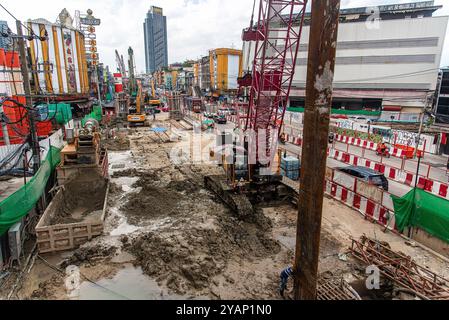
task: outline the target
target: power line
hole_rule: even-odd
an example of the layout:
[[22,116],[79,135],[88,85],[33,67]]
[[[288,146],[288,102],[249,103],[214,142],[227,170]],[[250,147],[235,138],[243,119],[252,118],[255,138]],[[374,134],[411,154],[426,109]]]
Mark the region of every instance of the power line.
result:
[[[4,9],[15,21],[19,21],[19,19],[18,19],[8,10],[0,3],[0,7]],[[27,26],[21,22],[22,27],[23,26],[30,31],[30,35],[34,35],[34,32]]]

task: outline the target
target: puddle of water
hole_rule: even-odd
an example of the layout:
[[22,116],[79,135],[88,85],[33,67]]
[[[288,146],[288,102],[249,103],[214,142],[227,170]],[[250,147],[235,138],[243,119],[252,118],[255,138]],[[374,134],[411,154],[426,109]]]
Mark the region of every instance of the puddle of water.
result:
[[141,228],[127,223],[126,218],[122,218],[120,224],[110,232],[111,237],[112,236],[116,236],[127,235],[132,233],[136,231],[141,229]]
[[162,294],[162,288],[158,285],[156,281],[151,279],[142,273],[142,269],[138,267],[129,266],[119,271],[112,279],[102,279],[96,282],[103,287],[101,287],[86,281],[82,282],[80,286],[78,299],[81,300],[143,300],[176,300],[187,299],[190,297],[172,294],[168,295]]
[[[117,171],[125,170],[126,169],[135,167],[133,158],[132,157],[131,151],[109,151],[108,154],[109,169],[110,173]],[[118,169],[117,166],[121,166]]]
[[121,251],[120,253],[115,256],[111,259],[111,262],[116,263],[123,263],[130,262],[136,260],[135,256],[125,251]]

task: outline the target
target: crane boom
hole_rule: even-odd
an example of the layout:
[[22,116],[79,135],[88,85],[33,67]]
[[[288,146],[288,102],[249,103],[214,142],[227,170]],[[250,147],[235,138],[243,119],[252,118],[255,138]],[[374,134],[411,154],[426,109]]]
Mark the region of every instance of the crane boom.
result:
[[126,77],[126,70],[123,63],[123,57],[120,56],[117,50],[115,50],[116,59],[117,67],[117,68],[122,75],[122,77]]
[[296,63],[306,8],[308,0],[260,0],[258,18],[254,35],[254,27],[247,30],[253,33],[253,38],[256,42],[254,59],[252,69],[252,83],[250,89],[249,107],[246,118],[245,130],[252,130],[255,134],[256,163],[268,166],[274,153],[278,137],[281,129],[295,71]]

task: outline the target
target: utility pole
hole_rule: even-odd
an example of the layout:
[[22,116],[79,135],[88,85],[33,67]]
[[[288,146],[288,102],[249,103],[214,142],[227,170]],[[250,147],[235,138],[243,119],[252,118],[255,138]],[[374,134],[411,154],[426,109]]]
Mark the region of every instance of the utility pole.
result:
[[26,99],[26,104],[28,108],[28,118],[30,130],[30,140],[33,157],[33,172],[35,175],[40,166],[40,147],[36,130],[35,119],[35,115],[31,93],[31,88],[29,76],[24,37],[23,34],[21,21],[16,20],[19,54],[21,67],[21,71],[23,79],[24,90]]
[[415,144],[414,157],[416,157],[418,153],[418,150],[421,138],[424,120],[424,117],[428,108],[428,106],[432,104],[432,97],[430,96],[426,96],[426,101],[425,106],[420,115],[420,124],[417,139],[416,137]]
[[311,10],[311,23],[309,45],[304,126],[301,177],[297,226],[296,251],[295,257],[294,298],[298,300],[312,300],[316,299],[318,265],[322,212],[329,128],[329,120],[332,101],[332,89],[334,72],[339,15],[340,0],[318,1],[313,0]]

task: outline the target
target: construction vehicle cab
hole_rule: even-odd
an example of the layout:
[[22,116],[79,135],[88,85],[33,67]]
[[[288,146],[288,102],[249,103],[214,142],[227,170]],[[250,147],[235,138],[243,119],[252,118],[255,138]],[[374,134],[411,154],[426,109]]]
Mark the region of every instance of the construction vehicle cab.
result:
[[141,81],[139,79],[137,82],[138,89],[135,101],[135,109],[131,106],[129,109],[129,113],[127,117],[127,120],[130,126],[141,125],[145,125],[146,121],[146,116],[144,112],[142,112],[142,106],[143,102],[142,89]]

